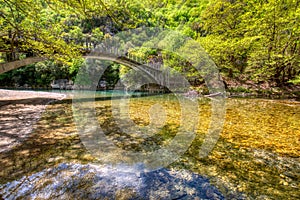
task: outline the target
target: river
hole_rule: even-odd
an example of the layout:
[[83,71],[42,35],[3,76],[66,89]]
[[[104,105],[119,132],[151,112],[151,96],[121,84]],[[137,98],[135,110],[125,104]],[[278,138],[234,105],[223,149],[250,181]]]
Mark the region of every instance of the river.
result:
[[163,165],[157,170],[145,171],[144,163],[132,162],[127,167],[124,152],[134,152],[145,155],[169,145],[181,130],[182,124],[188,124],[192,119],[182,118],[185,109],[180,98],[175,95],[169,94],[150,96],[145,96],[141,93],[130,93],[124,98],[123,93],[97,92],[95,96],[92,92],[80,104],[89,116],[95,118],[105,137],[121,151],[110,152],[109,148],[90,149],[88,142],[100,139],[94,138],[85,141],[87,134],[82,137],[80,121],[85,120],[92,125],[93,121],[80,113],[74,113],[76,101],[72,101],[70,93],[66,99],[50,104],[37,123],[29,137],[16,147],[1,154],[0,169],[0,194],[6,199],[25,198],[70,198],[75,197],[99,199],[113,197],[119,199],[211,199],[298,199],[300,195],[300,161],[300,102],[287,100],[227,98],[224,119],[224,123],[217,141],[207,157],[200,157],[199,152],[212,125],[212,103],[215,99],[206,98],[188,99],[187,101],[197,105],[197,125],[193,127],[193,140],[174,161]]

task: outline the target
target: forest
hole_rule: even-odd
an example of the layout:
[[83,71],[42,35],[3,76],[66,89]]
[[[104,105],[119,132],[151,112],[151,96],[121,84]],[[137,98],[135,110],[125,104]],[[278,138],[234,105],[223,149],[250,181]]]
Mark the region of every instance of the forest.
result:
[[[142,2],[137,0],[115,0],[107,1],[85,0],[56,1],[36,0],[23,1],[19,0],[3,0],[0,5],[0,35],[0,64],[17,59],[22,59],[32,55],[41,55],[48,58],[48,60],[20,68],[0,75],[0,86],[5,87],[18,87],[27,85],[33,88],[47,88],[52,81],[58,79],[74,80],[78,70],[84,61],[82,58],[83,50],[92,46],[97,46],[103,39],[111,37],[119,32],[140,27],[160,27],[175,30],[197,41],[205,50],[215,62],[226,85],[229,89],[242,92],[267,91],[271,92],[294,91],[299,88],[300,78],[300,0],[294,0],[199,0],[146,0]],[[126,71],[125,67],[113,65],[106,71],[105,75],[110,84],[114,84]],[[180,62],[174,58],[172,66],[182,71],[188,63]],[[191,74],[192,78],[200,80],[191,84],[196,87],[200,87],[203,82],[200,74]],[[157,52],[151,54],[155,56]]]

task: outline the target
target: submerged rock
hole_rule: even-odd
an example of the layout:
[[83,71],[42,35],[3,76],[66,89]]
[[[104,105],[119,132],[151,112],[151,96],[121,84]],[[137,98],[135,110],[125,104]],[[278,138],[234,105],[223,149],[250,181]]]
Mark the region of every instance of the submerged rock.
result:
[[19,180],[0,185],[0,193],[4,199],[15,199],[19,198],[40,199],[224,199],[223,195],[213,186],[209,184],[209,180],[199,175],[184,170],[178,171],[169,170],[165,168],[155,171],[145,172],[141,170],[140,165],[135,168],[130,168],[123,166],[116,167],[74,164],[69,164],[63,163],[55,168],[47,169],[29,176],[24,177]]
[[184,94],[185,97],[190,98],[195,98],[199,97],[199,93],[198,92],[194,90],[191,90],[185,93]]

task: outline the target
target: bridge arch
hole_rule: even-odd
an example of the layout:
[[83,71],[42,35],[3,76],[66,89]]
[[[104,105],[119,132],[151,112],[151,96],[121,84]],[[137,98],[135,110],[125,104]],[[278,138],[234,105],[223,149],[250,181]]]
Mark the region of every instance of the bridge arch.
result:
[[112,54],[104,54],[100,55],[92,55],[84,56],[84,58],[89,59],[101,60],[112,61],[123,65],[131,68],[137,71],[141,71],[142,72],[146,75],[145,77],[149,78],[156,83],[157,83],[163,84],[157,81],[159,81],[159,80],[158,76],[155,76],[155,74],[162,74],[162,71],[158,69],[153,68],[145,64],[140,63],[134,60],[132,60],[124,56],[120,56],[118,57]]
[[[159,83],[158,81],[159,79],[154,75],[161,73],[161,70],[154,68],[130,59],[125,56],[120,56],[113,54],[102,53],[98,53],[94,55],[91,55],[83,56],[83,58],[87,59],[104,60],[116,62],[116,63],[124,65],[133,69],[137,71],[141,71],[147,75],[146,77],[151,79],[153,81]],[[47,60],[47,58],[39,57],[30,57],[24,59],[10,62],[6,63],[0,63],[0,74],[28,65]]]

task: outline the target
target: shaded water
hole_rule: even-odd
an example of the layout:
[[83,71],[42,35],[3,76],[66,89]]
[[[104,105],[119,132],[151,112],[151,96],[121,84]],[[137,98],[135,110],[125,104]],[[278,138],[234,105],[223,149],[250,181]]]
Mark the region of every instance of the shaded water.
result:
[[[211,112],[211,99],[199,99],[199,125],[195,128],[196,135],[190,147],[177,161],[165,167],[169,170],[177,171],[184,170],[192,175],[200,175],[208,179],[211,185],[216,186],[226,199],[237,198],[252,199],[297,199],[300,195],[300,166],[299,162],[300,152],[300,104],[294,101],[254,99],[226,99],[226,118],[222,133],[212,152],[205,158],[199,158],[199,150],[201,146],[209,128]],[[73,116],[71,99],[67,99],[50,105],[36,126],[32,135],[20,145],[8,152],[1,154],[0,165],[0,184],[5,184],[17,180],[24,180],[24,176],[35,177],[45,169],[60,169],[61,163],[77,163],[81,166],[98,160],[83,145],[77,132]],[[146,151],[152,151],[166,145],[176,134],[180,125],[181,110],[179,101],[173,95],[168,95],[134,98],[130,99],[129,107],[130,119],[142,129],[152,123],[160,130],[153,133],[144,132],[125,134],[122,130],[127,130],[126,123],[117,120],[112,111],[111,105],[119,99],[109,100],[110,93],[103,93],[96,96],[95,108],[97,119],[106,135],[115,145],[124,150],[140,152]],[[151,110],[160,109],[164,109],[162,116],[151,115]],[[7,185],[1,185],[0,190],[4,191]],[[81,187],[85,188],[86,181],[81,183]],[[211,196],[212,200],[218,196]],[[151,120],[156,117],[160,120]],[[67,164],[72,169],[72,165]]]

